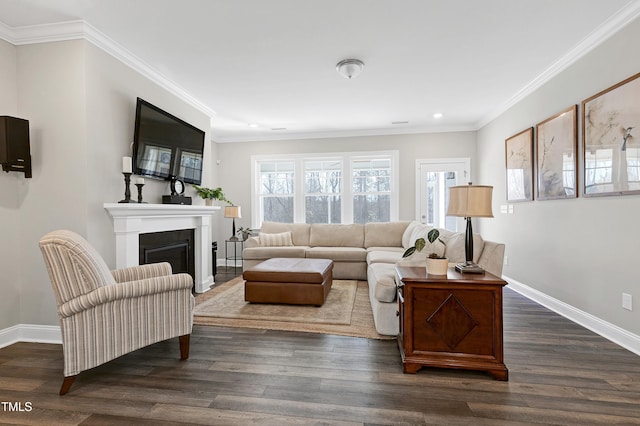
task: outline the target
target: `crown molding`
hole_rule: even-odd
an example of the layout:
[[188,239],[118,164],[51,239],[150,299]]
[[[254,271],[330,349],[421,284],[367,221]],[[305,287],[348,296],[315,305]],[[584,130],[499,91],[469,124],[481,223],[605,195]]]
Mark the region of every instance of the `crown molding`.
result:
[[0,37],[15,45],[22,45],[83,39],[93,44],[158,85],[210,117],[216,116],[216,112],[201,102],[173,81],[165,77],[151,66],[119,44],[86,22],[79,20],[50,24],[16,27],[10,27],[0,21]]
[[545,70],[538,76],[521,89],[506,102],[479,121],[476,126],[476,130],[480,129],[492,121],[556,76],[627,25],[640,16],[640,0],[634,0],[627,5],[594,30],[569,52]]

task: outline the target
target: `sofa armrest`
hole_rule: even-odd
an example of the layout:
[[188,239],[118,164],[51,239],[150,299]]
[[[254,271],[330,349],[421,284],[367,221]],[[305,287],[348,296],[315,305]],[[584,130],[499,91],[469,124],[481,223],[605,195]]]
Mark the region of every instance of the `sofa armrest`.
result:
[[59,313],[62,318],[68,317],[99,305],[120,300],[142,297],[154,294],[182,290],[190,292],[193,286],[193,279],[189,274],[184,273],[180,274],[168,275],[140,280],[117,283],[110,285],[100,287],[88,293],[75,298],[61,305],[59,309]]
[[172,271],[171,265],[167,262],[163,262],[159,263],[149,264],[134,266],[110,271],[117,284],[118,283],[127,282],[162,276],[171,275]]
[[485,270],[498,277],[502,277],[502,272],[504,259],[505,245],[502,243],[498,243],[486,240],[485,239],[483,251],[477,263]]
[[245,240],[244,244],[244,248],[248,248],[259,247],[260,245],[260,241],[259,236],[252,236]]

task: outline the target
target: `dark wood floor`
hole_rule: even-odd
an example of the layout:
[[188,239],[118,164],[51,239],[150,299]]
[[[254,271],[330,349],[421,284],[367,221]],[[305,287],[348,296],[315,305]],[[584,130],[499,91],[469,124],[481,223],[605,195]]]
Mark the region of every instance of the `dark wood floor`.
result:
[[[13,424],[97,425],[256,424],[370,424],[507,425],[542,424],[585,425],[640,424],[640,357],[547,310],[510,290],[505,288],[505,361],[510,371],[510,382],[499,382],[480,372],[425,369],[414,375],[403,374],[395,341],[382,341],[326,335],[199,326],[193,328],[190,360],[179,362],[178,339],[152,345],[80,375],[68,395],[61,397],[57,394],[62,378],[62,350],[60,345],[19,343],[0,350],[0,423]],[[23,409],[29,403],[31,411],[10,411],[4,402],[19,403]]]

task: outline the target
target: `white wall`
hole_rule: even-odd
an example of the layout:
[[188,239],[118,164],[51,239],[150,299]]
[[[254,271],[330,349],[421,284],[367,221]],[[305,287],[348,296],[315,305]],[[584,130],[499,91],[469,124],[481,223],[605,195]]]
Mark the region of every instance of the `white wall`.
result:
[[[0,88],[9,95],[0,97],[0,105],[4,110],[30,120],[33,179],[20,178],[17,173],[0,176],[0,197],[0,227],[4,232],[0,264],[4,277],[0,283],[0,310],[0,330],[19,324],[59,325],[54,297],[38,244],[39,237],[52,230],[62,228],[74,230],[87,238],[103,256],[110,267],[115,267],[115,239],[110,218],[103,208],[103,203],[116,202],[124,197],[124,185],[121,170],[121,157],[130,154],[134,123],[136,96],[143,98],[204,130],[209,130],[211,118],[84,40],[18,46],[0,42]],[[161,202],[161,195],[169,192],[167,182],[147,179],[144,192],[145,200],[155,203]],[[211,164],[215,161],[212,143],[206,142],[205,163]],[[214,170],[207,167],[204,172],[205,183],[212,181]]]
[[[476,132],[453,132],[448,133],[417,134],[319,139],[234,143],[217,143],[220,162],[218,169],[218,179],[215,186],[221,186],[228,198],[242,207],[243,218],[236,220],[236,226],[252,227],[260,224],[251,224],[251,155],[312,153],[398,150],[400,154],[400,185],[399,220],[413,220],[415,215],[415,159],[466,157],[471,158],[471,173],[473,178],[476,167]],[[219,219],[223,233],[216,235],[220,247],[222,243],[231,233],[230,219]]]
[[[0,233],[3,241],[0,245],[0,295],[0,314],[0,330],[15,324],[19,318],[19,299],[20,277],[18,257],[16,251],[19,240],[19,229],[16,225],[20,207],[20,193],[25,180],[24,174],[15,172],[8,173],[0,172]],[[17,55],[16,48],[0,39],[0,115],[18,116],[17,92]]]
[[[180,118],[206,132],[205,141],[204,165],[215,164],[214,152],[210,138],[210,117],[178,99],[173,95],[94,45],[87,43],[86,65],[87,109],[87,126],[86,143],[89,148],[87,162],[92,165],[84,181],[88,195],[88,239],[104,257],[110,267],[115,268],[115,240],[110,215],[103,209],[103,204],[115,202],[124,199],[124,184],[122,172],[122,156],[132,156],[131,145],[133,140],[136,98],[140,97]],[[146,178],[143,193],[144,201],[150,203],[162,203],[162,196],[170,193],[168,181]],[[214,169],[205,165],[203,169],[203,185],[212,182]],[[203,200],[196,195],[191,186],[187,185],[186,195],[192,196],[194,204],[204,204]],[[137,189],[133,183],[130,185],[132,199],[137,199]]]
[[[514,215],[497,214],[495,219],[485,219],[482,224],[482,233],[486,238],[505,243],[509,264],[504,267],[505,275],[556,299],[640,336],[640,275],[635,267],[638,263],[640,232],[638,226],[638,212],[640,208],[640,196],[627,196],[602,197],[516,203]],[[508,137],[574,104],[580,104],[582,100],[640,71],[640,51],[637,46],[640,35],[640,19],[632,23],[478,132],[478,161],[480,165],[480,181],[494,185],[494,204],[506,204],[505,189],[504,141]],[[620,295],[624,292],[634,295],[636,309],[632,312],[622,309]],[[581,129],[579,135],[579,171],[583,167]],[[581,173],[578,185],[584,184]]]
[[17,263],[21,265],[20,323],[57,325],[58,321],[53,294],[38,245],[40,237],[53,229],[67,228],[86,235],[87,213],[87,197],[83,187],[87,169],[86,162],[85,127],[84,44],[80,41],[18,46],[18,102],[20,115],[30,121],[31,148],[33,175],[24,188],[24,198],[19,211],[19,223],[20,235],[18,239]]

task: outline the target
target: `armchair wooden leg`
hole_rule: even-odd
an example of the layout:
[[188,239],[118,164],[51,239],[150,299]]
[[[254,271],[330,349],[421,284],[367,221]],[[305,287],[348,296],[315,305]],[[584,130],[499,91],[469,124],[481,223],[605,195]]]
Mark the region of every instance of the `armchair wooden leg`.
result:
[[74,376],[68,376],[64,378],[62,385],[60,389],[59,395],[65,395],[70,389],[77,375],[72,375]]
[[190,338],[190,334],[180,336],[179,337],[181,360],[185,360],[189,358]]

